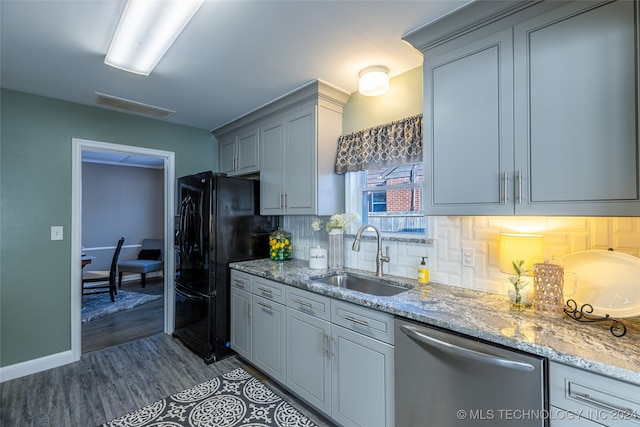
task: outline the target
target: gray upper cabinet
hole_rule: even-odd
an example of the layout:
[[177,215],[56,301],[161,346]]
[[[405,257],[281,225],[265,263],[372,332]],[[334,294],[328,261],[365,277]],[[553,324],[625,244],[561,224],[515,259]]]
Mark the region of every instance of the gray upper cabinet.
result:
[[430,165],[426,188],[429,214],[513,214],[513,204],[508,203],[507,196],[512,190],[510,181],[505,178],[513,169],[512,37],[510,31],[506,30],[430,59],[424,68],[425,99],[430,101],[425,105],[426,129],[425,135],[427,150],[424,158]]
[[404,37],[424,53],[425,161],[428,171],[425,175],[425,213],[441,215],[589,215],[640,216],[640,144],[638,135],[639,63],[638,1],[596,2],[489,2],[480,0],[441,20]]
[[265,143],[262,149],[262,162],[264,169],[261,175],[261,214],[315,214],[316,191],[316,145],[315,141],[316,121],[316,106],[312,104],[296,108],[283,116],[269,122],[262,127]]
[[263,121],[260,126],[261,150],[260,155],[261,215],[331,215],[344,211],[344,177],[335,173],[335,165],[338,138],[342,132],[342,109],[350,95],[319,80],[279,99],[279,113]]
[[515,94],[516,170],[523,171],[522,202],[516,205],[516,212],[530,214],[640,215],[640,190],[638,122],[638,2],[618,1],[594,6],[589,2],[577,2],[522,23],[514,28],[516,90]]
[[350,94],[320,80],[316,80],[224,126],[213,131],[219,142],[219,171],[232,175],[260,174],[260,212],[264,215],[330,215],[344,212],[344,177],[335,173],[335,161],[337,153],[337,141],[342,132],[342,110]]
[[219,141],[219,171],[230,176],[237,176],[253,174],[259,172],[259,131],[257,127],[251,126],[247,128],[242,128],[231,134],[220,136]]

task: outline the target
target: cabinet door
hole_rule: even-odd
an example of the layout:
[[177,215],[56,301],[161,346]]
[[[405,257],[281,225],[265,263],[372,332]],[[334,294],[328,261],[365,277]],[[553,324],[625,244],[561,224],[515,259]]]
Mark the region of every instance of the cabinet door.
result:
[[219,172],[226,173],[231,176],[235,174],[236,158],[236,135],[230,136],[220,139],[219,144]]
[[284,384],[286,380],[285,375],[285,306],[253,294],[252,331],[252,344],[253,356],[252,361],[254,365],[262,370],[272,378]]
[[514,27],[515,40],[516,170],[522,172],[522,204],[516,204],[516,214],[640,215],[640,147],[638,135],[638,31],[638,3],[630,0],[606,3],[575,2]]
[[330,323],[288,307],[286,311],[287,349],[287,386],[306,401],[317,409],[331,417],[331,364],[329,342],[331,330]]
[[231,348],[241,356],[247,360],[251,361],[252,340],[251,327],[251,309],[252,297],[250,293],[232,286],[230,292],[230,322]]
[[425,175],[425,212],[431,214],[477,215],[488,214],[513,214],[512,190],[510,177],[513,169],[513,92],[512,39],[511,30],[507,30],[433,58],[425,58],[424,76],[425,88],[425,162],[429,167],[430,173]]
[[317,174],[316,137],[316,106],[301,109],[287,115],[285,119],[285,179],[284,183],[285,193],[285,213],[290,214],[307,214],[312,215],[316,213],[316,178]]
[[260,198],[261,200],[260,211],[262,215],[277,215],[283,213],[283,206],[284,192],[283,188],[284,174],[284,167],[285,163],[284,158],[284,122],[279,119],[268,122],[261,126],[260,135]]
[[336,421],[345,426],[393,426],[395,417],[394,408],[394,382],[393,378],[394,360],[393,346],[387,344],[346,329],[336,325],[332,325],[332,336],[334,356],[333,364],[332,391],[332,416]]
[[253,128],[240,133],[237,140],[237,156],[236,173],[244,175],[245,174],[254,173],[259,171],[259,134],[258,129]]
[[549,411],[550,415],[550,419],[549,424],[550,427],[601,427],[602,425],[581,417],[577,414],[573,413],[551,406]]

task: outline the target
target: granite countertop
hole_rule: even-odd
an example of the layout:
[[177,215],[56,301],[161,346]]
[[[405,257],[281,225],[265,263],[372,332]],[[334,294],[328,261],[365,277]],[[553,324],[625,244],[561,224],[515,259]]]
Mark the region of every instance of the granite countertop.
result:
[[[568,317],[557,318],[536,314],[531,308],[521,312],[511,311],[506,296],[437,283],[421,284],[415,280],[387,275],[383,278],[390,283],[411,289],[391,297],[379,297],[316,282],[312,278],[334,274],[336,270],[309,269],[308,261],[300,260],[277,262],[265,259],[230,264],[234,269],[342,300],[447,329],[545,357],[551,360],[640,385],[640,318],[622,319],[627,327],[627,335],[617,338],[610,333],[610,322],[594,323],[580,323]],[[373,272],[346,268],[340,271],[375,277]]]

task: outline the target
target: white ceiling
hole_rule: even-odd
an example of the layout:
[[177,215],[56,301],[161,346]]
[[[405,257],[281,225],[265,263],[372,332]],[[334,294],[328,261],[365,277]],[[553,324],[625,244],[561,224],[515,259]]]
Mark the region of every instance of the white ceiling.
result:
[[104,58],[125,3],[119,0],[72,1],[68,0],[0,0],[0,82],[2,87],[88,105],[95,105],[95,92],[102,93],[175,111],[166,121],[211,130],[229,122],[317,78],[351,92],[356,92],[359,70],[371,65],[386,65],[392,77],[422,65],[421,54],[401,39],[402,35],[465,4],[468,0],[412,1],[281,1],[207,0],[149,77],[132,74],[104,65]]

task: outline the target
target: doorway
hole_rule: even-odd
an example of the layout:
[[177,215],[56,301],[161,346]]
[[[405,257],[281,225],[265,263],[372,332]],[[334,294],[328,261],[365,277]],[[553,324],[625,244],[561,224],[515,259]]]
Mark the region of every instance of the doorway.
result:
[[71,347],[73,360],[79,360],[82,354],[81,297],[81,271],[82,235],[82,162],[83,153],[90,152],[98,156],[132,156],[156,162],[162,162],[163,169],[164,213],[162,221],[164,244],[164,272],[163,279],[164,323],[163,331],[168,334],[173,333],[174,315],[174,288],[173,283],[174,269],[173,232],[175,172],[174,153],[172,152],[73,138],[72,143],[72,211],[71,234]]

